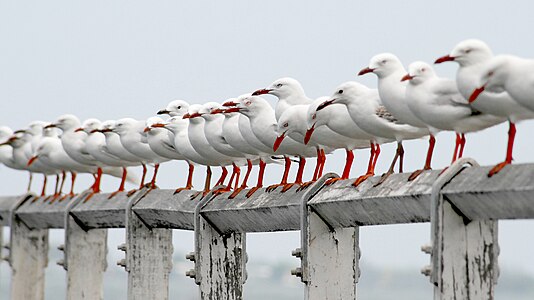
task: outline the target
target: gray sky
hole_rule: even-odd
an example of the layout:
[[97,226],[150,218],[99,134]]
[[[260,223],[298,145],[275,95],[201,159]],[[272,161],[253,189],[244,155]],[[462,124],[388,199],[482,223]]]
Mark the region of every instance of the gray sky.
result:
[[[218,101],[266,86],[279,77],[292,76],[300,80],[309,96],[313,98],[331,94],[337,85],[345,81],[355,80],[376,87],[376,78],[372,76],[356,77],[357,72],[368,63],[370,56],[384,51],[396,53],[406,65],[415,60],[432,61],[448,52],[461,40],[474,37],[486,41],[496,53],[510,53],[529,57],[533,52],[531,12],[534,8],[530,1],[507,3],[488,1],[246,1],[0,1],[0,123],[16,128],[24,127],[32,120],[53,120],[62,113],[74,113],[82,119],[96,117],[103,120],[124,117],[147,118],[172,100],[179,98],[194,102]],[[419,247],[430,240],[429,224],[365,228],[361,230],[362,259],[386,266],[410,266],[418,269],[428,262],[428,257],[419,252]],[[533,242],[524,238],[523,232],[534,227],[530,221],[501,223],[501,265],[521,267],[532,263]],[[483,132],[469,135],[465,153],[485,165],[497,163],[504,158],[507,126],[502,125]],[[298,233],[251,235],[248,248],[252,255],[272,259],[287,255],[298,243]],[[534,122],[528,121],[518,125],[515,153],[515,162],[532,162],[532,145],[529,134],[534,131]],[[24,191],[27,175],[1,167],[0,178],[3,183],[2,194],[18,194]],[[172,163],[162,166],[159,186],[170,189],[185,181],[184,163]],[[407,171],[422,167],[427,141],[406,142]],[[435,168],[446,166],[452,155],[453,135],[439,134],[434,163]],[[365,169],[368,151],[358,151],[352,177]],[[337,153],[328,160],[326,169],[341,172],[344,156]],[[377,169],[384,172],[393,154],[392,146],[385,146]],[[458,66],[449,63],[435,67],[439,75],[453,77]],[[268,182],[278,181],[281,170],[278,166],[268,168]],[[117,180],[106,180],[104,187],[109,191],[117,185]],[[179,246],[191,251],[193,243],[183,243]],[[202,175],[199,171],[194,181],[200,187]],[[89,181],[82,179],[77,187],[87,186]],[[190,241],[191,237],[184,233],[184,238]],[[266,96],[274,104],[275,98]]]

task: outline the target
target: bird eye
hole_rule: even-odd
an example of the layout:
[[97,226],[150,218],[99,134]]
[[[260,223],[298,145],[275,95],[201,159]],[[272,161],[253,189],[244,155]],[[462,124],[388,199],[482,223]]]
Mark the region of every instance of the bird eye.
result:
[[387,60],[382,60],[382,64],[386,64],[387,62]]
[[494,71],[490,71],[488,74],[488,77],[490,77],[494,75]]
[[471,52],[473,50],[471,49],[466,49],[464,52],[467,54]]
[[249,105],[253,102],[250,101],[246,101],[245,104],[246,105],[248,106]]
[[280,83],[275,86],[279,88],[283,86],[284,85]]
[[315,112],[312,116],[312,119],[315,120],[316,119],[316,115]]
[[421,72],[425,72],[426,70],[426,68],[423,68],[422,67]]
[[181,106],[177,106],[177,109],[181,109]]
[[287,122],[283,124],[283,127],[288,127],[288,123]]
[[341,88],[338,92],[338,94],[343,94],[343,90]]

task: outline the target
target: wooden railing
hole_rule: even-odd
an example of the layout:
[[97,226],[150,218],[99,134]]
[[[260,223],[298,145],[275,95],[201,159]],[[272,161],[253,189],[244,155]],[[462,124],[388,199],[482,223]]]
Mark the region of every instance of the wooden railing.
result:
[[377,178],[373,178],[354,189],[350,180],[324,186],[325,180],[336,175],[329,173],[307,189],[297,192],[295,187],[286,193],[258,191],[249,199],[242,194],[234,199],[228,199],[227,194],[193,198],[195,191],[184,191],[176,195],[170,190],[140,190],[129,198],[123,193],[109,199],[107,194],[96,195],[85,202],[86,193],[61,201],[47,201],[30,195],[0,198],[0,225],[11,227],[8,261],[12,269],[11,299],[44,299],[44,275],[48,254],[48,228],[65,228],[64,259],[58,262],[67,272],[67,299],[101,299],[107,251],[107,228],[126,228],[126,243],[118,247],[125,252],[125,258],[117,263],[128,271],[128,299],[168,299],[169,272],[172,267],[172,229],[194,230],[195,244],[187,258],[194,262],[194,268],[186,273],[198,284],[202,299],[243,299],[243,285],[247,278],[246,232],[301,231],[301,247],[291,253],[301,260],[301,266],[291,271],[293,275],[299,276],[304,284],[306,299],[356,299],[356,289],[359,276],[359,226],[429,222],[432,229],[431,242],[421,249],[431,255],[430,265],[422,269],[434,287],[434,299],[492,299],[499,272],[498,265],[497,219],[534,219],[534,165],[515,165],[507,167],[493,178],[487,178],[488,167],[479,167],[471,159],[462,159],[441,174],[441,170],[427,171],[414,181],[407,182],[408,174],[394,174],[381,186],[372,187]]

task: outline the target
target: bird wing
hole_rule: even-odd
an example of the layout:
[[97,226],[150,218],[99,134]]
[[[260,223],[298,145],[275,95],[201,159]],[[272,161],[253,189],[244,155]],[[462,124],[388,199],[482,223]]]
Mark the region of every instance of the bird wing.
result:
[[174,144],[167,140],[163,140],[163,143],[162,144],[164,148],[170,151],[177,152],[176,148],[175,148]]
[[401,122],[387,110],[385,106],[381,105],[376,108],[375,113],[378,117],[386,120],[389,122],[397,124],[402,124],[402,122]]
[[98,148],[100,152],[109,157],[116,160],[121,160],[120,158],[112,154],[109,150],[106,144],[101,144]]
[[432,92],[436,95],[437,104],[442,105],[446,105],[461,106],[470,107],[469,102],[460,94],[455,81],[448,79],[440,78],[436,83],[432,85]]

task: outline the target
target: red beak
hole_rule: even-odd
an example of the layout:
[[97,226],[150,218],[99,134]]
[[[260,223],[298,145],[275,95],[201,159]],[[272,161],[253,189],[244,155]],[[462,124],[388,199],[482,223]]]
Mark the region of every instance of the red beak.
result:
[[276,152],[279,147],[284,139],[285,137],[285,132],[283,133],[279,136],[277,138],[274,143],[273,148],[274,151]]
[[217,109],[212,110],[210,114],[217,114],[224,113],[225,111],[225,110],[217,108]]
[[228,102],[224,102],[222,105],[225,107],[229,107],[236,106],[237,104],[236,102],[230,101],[226,101]]
[[90,131],[90,133],[101,132],[99,129],[94,129]]
[[192,116],[188,113],[187,113],[185,114],[184,114],[182,118],[184,119],[188,119]]
[[317,107],[316,111],[319,111],[330,105],[332,105],[335,100],[336,99],[330,99],[332,100],[328,100],[324,102]]
[[151,127],[154,128],[164,128],[166,124],[160,123],[155,123],[154,125],[153,123]]
[[359,76],[369,73],[371,73],[375,70],[368,67],[367,67],[361,70],[360,71],[358,74],[358,76]]
[[401,82],[409,80],[411,80],[415,77],[410,75],[411,74],[406,74],[401,80]]
[[306,145],[308,144],[311,137],[315,129],[315,124],[313,124],[311,128],[308,129],[305,135],[304,142],[305,146]]
[[27,166],[29,166],[33,164],[38,158],[38,156],[35,156],[31,157],[27,164]]
[[196,112],[194,113],[189,115],[189,118],[194,118],[199,117],[203,114]]
[[145,127],[144,130],[144,132],[148,132],[152,129],[149,127]]
[[485,88],[485,86],[481,86],[483,87],[476,88],[470,96],[468,100],[469,100],[469,103],[471,103],[475,101],[482,92],[484,92]]
[[437,59],[437,60],[433,63],[438,64],[449,61],[454,61],[455,59],[456,58],[449,55],[444,55],[446,56],[443,56]]
[[256,96],[270,93],[271,90],[267,89],[262,89],[258,90],[252,93],[252,96]]
[[106,129],[98,130],[103,133],[108,132],[112,132],[112,130],[108,128],[104,128]]
[[84,131],[84,129],[80,127],[81,128],[77,128],[74,132],[79,132]]
[[224,111],[225,113],[229,113],[238,112],[240,111],[240,108],[236,107],[232,107],[234,108],[229,108]]
[[49,124],[44,127],[44,129],[47,129],[57,127],[57,125],[52,123],[53,124]]

